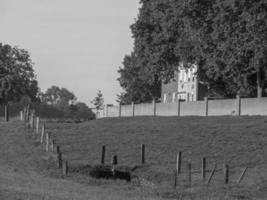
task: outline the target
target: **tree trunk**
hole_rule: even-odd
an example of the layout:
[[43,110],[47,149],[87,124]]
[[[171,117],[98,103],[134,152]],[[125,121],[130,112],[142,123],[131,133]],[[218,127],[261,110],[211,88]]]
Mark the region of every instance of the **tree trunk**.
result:
[[260,98],[262,97],[262,82],[261,78],[262,74],[261,73],[261,69],[258,69],[257,72],[257,97]]
[[9,103],[5,104],[5,121],[8,122],[9,120],[9,108],[8,104]]

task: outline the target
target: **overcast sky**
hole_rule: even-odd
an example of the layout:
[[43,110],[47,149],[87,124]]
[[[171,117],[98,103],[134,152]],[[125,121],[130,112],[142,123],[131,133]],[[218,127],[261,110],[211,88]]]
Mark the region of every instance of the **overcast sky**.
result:
[[90,102],[96,95],[98,89],[102,91],[105,99],[105,103],[115,103],[116,95],[122,91],[117,80],[119,76],[117,71],[122,62],[124,55],[131,53],[133,46],[133,42],[129,27],[137,16],[139,4],[139,0],[0,0],[0,43],[16,45],[29,51],[32,59],[35,64],[34,69],[36,73],[40,88],[44,91],[52,85],[64,87],[75,93],[79,100],[85,102],[90,106]]

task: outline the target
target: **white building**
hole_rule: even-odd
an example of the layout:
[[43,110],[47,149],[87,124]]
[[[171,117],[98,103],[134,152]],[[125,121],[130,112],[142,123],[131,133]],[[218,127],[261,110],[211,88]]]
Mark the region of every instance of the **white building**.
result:
[[179,65],[178,69],[175,75],[175,80],[171,81],[167,84],[162,84],[162,89],[161,96],[162,102],[167,103],[173,102],[177,102],[178,100],[179,99],[183,101],[192,101],[203,100],[206,95],[207,97],[207,90],[206,86],[198,82],[197,75],[198,66],[194,64],[192,65],[188,68],[185,68],[182,64],[180,65]]

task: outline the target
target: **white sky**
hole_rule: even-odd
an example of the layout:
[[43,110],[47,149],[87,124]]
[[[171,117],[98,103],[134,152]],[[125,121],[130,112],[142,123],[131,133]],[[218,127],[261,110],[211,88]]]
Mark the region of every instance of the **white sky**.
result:
[[29,51],[32,59],[35,64],[34,69],[36,73],[40,88],[44,91],[52,85],[64,87],[75,93],[79,100],[84,102],[91,106],[90,102],[96,95],[98,89],[102,91],[106,103],[115,103],[116,95],[122,90],[119,85],[117,79],[119,75],[117,71],[122,62],[124,55],[131,53],[133,46],[133,42],[129,27],[137,16],[139,4],[139,0],[0,0],[0,43],[16,45]]

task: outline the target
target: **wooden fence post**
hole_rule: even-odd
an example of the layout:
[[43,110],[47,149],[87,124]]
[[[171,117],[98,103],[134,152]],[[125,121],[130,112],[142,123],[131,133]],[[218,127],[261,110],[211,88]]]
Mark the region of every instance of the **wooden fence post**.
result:
[[33,129],[34,129],[34,116],[33,111],[30,116],[30,128]]
[[105,154],[106,148],[104,144],[102,147],[101,160],[101,164],[104,165],[105,163]]
[[55,140],[53,139],[51,139],[51,151],[53,154],[55,145]]
[[141,147],[141,164],[145,164],[145,144],[142,144]]
[[57,146],[57,164],[58,168],[62,168],[62,154],[60,150],[60,146]]
[[191,178],[192,179],[191,175],[192,177],[191,172],[191,164],[189,161],[188,166],[188,179],[189,187],[191,187],[191,180],[192,182]]
[[202,180],[205,181],[206,177],[206,159],[204,156],[202,159],[202,171],[201,169],[202,175]]
[[225,184],[228,184],[229,182],[229,166],[226,164],[224,164],[224,180]]
[[42,128],[41,132],[41,136],[40,143],[43,144],[45,132],[45,125],[43,125]]
[[6,106],[4,107],[5,109],[5,121],[8,122],[9,120],[9,107],[8,103],[4,105]]
[[209,111],[208,104],[208,97],[204,97],[205,107],[205,116],[208,116],[208,109]]
[[49,143],[50,137],[50,133],[47,132],[46,135],[46,150],[48,153],[49,149]]
[[118,160],[117,155],[113,155],[112,158],[112,165],[117,165],[118,164]]
[[112,166],[112,173],[114,177],[115,174],[115,167],[118,163],[118,160],[117,155],[113,155],[112,158],[112,164],[111,162]]
[[26,121],[29,122],[30,120],[30,104],[28,104],[26,111],[27,115],[26,116]]
[[178,180],[177,182],[178,177],[178,173],[176,169],[174,172],[174,189],[176,189],[177,185],[177,184]]
[[24,120],[23,117],[23,111],[20,111],[20,120],[23,121]]
[[179,152],[177,155],[176,166],[176,170],[179,175],[181,172],[182,157],[182,152]]
[[39,117],[36,117],[36,133],[38,136],[39,132],[39,121],[40,121]]
[[23,110],[24,118],[24,122],[27,122],[27,108],[25,106]]
[[68,175],[69,165],[68,164],[68,160],[65,160],[65,162],[63,162],[63,168],[62,166],[63,172],[63,177],[67,177]]

